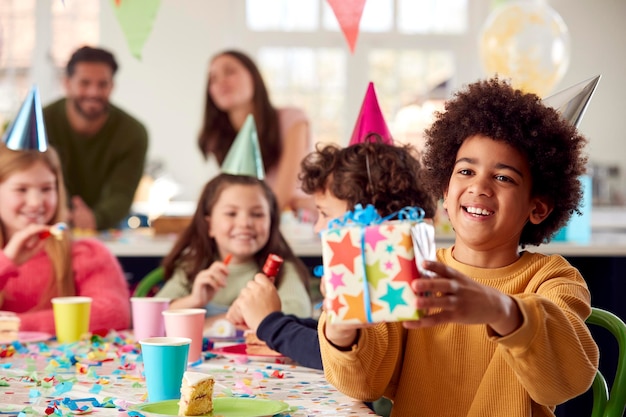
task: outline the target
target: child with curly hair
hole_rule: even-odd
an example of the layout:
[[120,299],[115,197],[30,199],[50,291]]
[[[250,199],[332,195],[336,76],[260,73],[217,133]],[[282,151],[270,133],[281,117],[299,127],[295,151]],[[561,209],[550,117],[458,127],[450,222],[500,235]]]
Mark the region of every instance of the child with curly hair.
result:
[[586,158],[581,154],[587,140],[553,109],[544,106],[538,96],[517,91],[505,82],[496,78],[471,84],[451,98],[426,133],[427,140],[424,156],[424,186],[444,199],[444,205],[456,234],[454,246],[437,250],[437,261],[425,262],[424,267],[434,273],[434,278],[415,280],[411,285],[418,297],[416,308],[428,309],[430,314],[418,321],[356,326],[330,325],[323,313],[318,326],[324,370],[328,381],[345,394],[366,401],[386,396],[394,402],[391,416],[554,416],[555,406],[588,390],[598,367],[598,349],[584,321],[591,313],[589,291],[580,273],[559,255],[548,256],[518,249],[547,242],[580,206],[582,191],[579,176],[585,172]]
[[[411,147],[398,147],[380,142],[376,136],[371,136],[367,141],[344,148],[333,145],[321,146],[302,161],[300,176],[303,192],[313,195],[318,213],[315,229],[317,233],[327,227],[329,221],[342,215],[359,204],[372,204],[381,216],[389,215],[407,206],[419,206],[424,210],[426,218],[432,218],[436,210],[436,200],[423,189],[420,173],[420,162],[413,156]],[[269,347],[307,367],[322,369],[317,329],[317,319],[303,319],[281,312],[281,305],[274,286],[263,276],[247,284],[229,311],[227,318],[256,332],[258,338],[266,342]]]

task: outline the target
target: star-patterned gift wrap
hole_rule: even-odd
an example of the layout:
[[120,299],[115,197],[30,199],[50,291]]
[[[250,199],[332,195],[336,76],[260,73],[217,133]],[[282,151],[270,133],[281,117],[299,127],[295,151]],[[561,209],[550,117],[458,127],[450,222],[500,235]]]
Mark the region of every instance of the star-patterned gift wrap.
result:
[[415,224],[415,220],[391,220],[369,225],[348,223],[338,227],[332,227],[322,232],[322,252],[324,273],[323,277],[326,294],[325,299],[325,309],[330,323],[351,323],[390,322],[416,320],[423,316],[423,312],[416,308],[416,297],[409,284],[419,276],[415,261],[414,249],[411,232],[411,227]]

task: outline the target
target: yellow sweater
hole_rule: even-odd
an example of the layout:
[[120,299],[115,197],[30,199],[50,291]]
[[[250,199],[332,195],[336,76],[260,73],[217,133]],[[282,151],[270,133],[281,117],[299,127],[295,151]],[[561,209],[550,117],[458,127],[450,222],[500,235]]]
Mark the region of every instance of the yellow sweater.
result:
[[590,315],[590,294],[580,273],[562,257],[524,252],[518,261],[506,267],[493,269],[470,267],[453,260],[450,248],[438,250],[437,259],[483,284],[491,286],[515,297],[524,318],[522,326],[510,335],[499,337],[484,325],[445,324],[425,329],[405,330],[400,323],[383,323],[361,330],[357,344],[349,351],[339,351],[324,337],[325,315],[321,317],[318,327],[322,357],[326,378],[343,393],[357,399],[372,401],[383,395],[393,400],[392,417],[492,416],[553,416],[555,406],[586,391],[590,387],[597,369],[598,350],[584,321]]

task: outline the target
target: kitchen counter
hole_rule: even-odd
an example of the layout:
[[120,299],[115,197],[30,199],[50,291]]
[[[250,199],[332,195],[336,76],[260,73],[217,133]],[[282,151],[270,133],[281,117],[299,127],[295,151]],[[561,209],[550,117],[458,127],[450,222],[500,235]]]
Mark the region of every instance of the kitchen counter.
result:
[[[97,236],[118,257],[153,257],[162,258],[167,254],[173,245],[176,237],[175,235],[153,235],[150,229],[137,229],[124,231],[117,233],[105,233]],[[592,233],[592,238],[590,244],[581,244],[569,242],[553,242],[536,247],[532,246],[526,247],[527,251],[549,254],[560,254],[564,256],[626,256],[626,231],[620,232],[613,232],[602,230]],[[285,236],[297,256],[304,257],[321,257],[321,244],[319,238],[313,235],[308,238]],[[450,246],[453,242],[453,236],[435,238],[438,247]]]

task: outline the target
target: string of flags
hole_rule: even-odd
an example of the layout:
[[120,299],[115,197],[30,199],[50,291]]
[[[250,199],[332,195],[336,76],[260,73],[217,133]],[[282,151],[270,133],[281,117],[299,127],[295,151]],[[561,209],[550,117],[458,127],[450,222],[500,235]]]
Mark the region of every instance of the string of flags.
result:
[[[144,46],[150,36],[162,0],[110,0],[116,17],[128,44],[131,53],[136,59],[141,59]],[[353,54],[355,50],[360,28],[360,24],[366,0],[326,0],[334,14],[347,43],[349,50]]]

